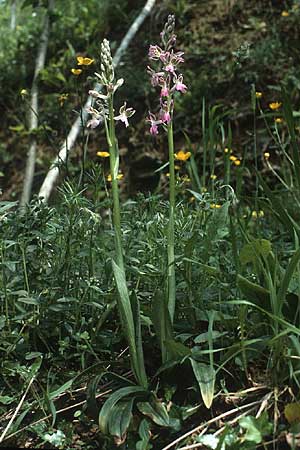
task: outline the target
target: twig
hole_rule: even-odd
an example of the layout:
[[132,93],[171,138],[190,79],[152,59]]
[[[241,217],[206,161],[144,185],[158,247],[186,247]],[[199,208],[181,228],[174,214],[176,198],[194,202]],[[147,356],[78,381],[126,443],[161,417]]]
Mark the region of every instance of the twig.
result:
[[[50,23],[50,13],[54,6],[54,0],[49,0],[48,7],[46,11],[43,26],[43,31],[41,36],[39,48],[36,60],[34,76],[32,84],[31,93],[30,107],[29,130],[32,132],[38,128],[38,97],[39,93],[38,84],[39,75],[45,64],[47,50],[49,37]],[[24,207],[30,200],[35,170],[37,142],[36,134],[31,133],[30,140],[30,145],[27,156],[25,174],[22,194],[20,202],[20,207]]]
[[261,401],[256,401],[250,403],[246,405],[243,405],[221,414],[218,416],[214,418],[209,420],[193,429],[178,438],[163,448],[162,450],[167,450],[171,448],[178,443],[191,435],[200,431],[201,429],[226,417],[236,413],[244,409],[248,408],[252,408],[252,407],[261,403]]
[[[29,426],[32,427],[52,417],[52,415],[50,414],[38,420],[32,424],[26,426],[7,436],[4,440],[7,440],[17,435],[26,430]],[[56,411],[56,415],[67,411],[79,406],[83,405],[87,401],[85,400],[82,401],[71,405],[65,408]],[[109,389],[95,396],[96,399],[101,397],[111,392],[113,390]]]
[[32,384],[35,378],[35,374],[31,379],[26,389],[24,394],[21,399],[14,413],[6,427],[3,432],[0,438],[0,443],[3,441],[7,432],[11,426],[21,407]]
[[[50,168],[39,191],[39,197],[45,202],[47,202],[50,196],[55,183],[59,174],[59,165],[66,161],[67,155],[74,145],[79,133],[81,125],[84,126],[87,120],[88,114],[86,110],[91,104],[93,100],[89,96],[83,108],[81,116],[76,119],[72,126],[66,139],[62,145],[58,154],[52,163]],[[122,56],[142,24],[154,6],[156,0],[148,0],[140,13],[136,18],[127,32],[120,45],[113,59],[114,66],[118,65]],[[97,83],[94,88],[94,90],[100,91],[102,87],[101,85]]]

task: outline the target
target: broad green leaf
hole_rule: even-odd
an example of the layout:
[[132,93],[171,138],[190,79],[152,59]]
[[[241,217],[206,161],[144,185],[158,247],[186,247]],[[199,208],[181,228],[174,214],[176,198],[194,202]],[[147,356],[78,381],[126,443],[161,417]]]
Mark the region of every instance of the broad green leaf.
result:
[[167,348],[165,342],[172,339],[172,328],[170,316],[165,297],[159,290],[155,295],[152,304],[152,310],[151,317],[156,334],[158,338],[161,350],[163,363],[167,361]]
[[245,297],[249,300],[253,302],[258,303],[262,306],[266,308],[270,305],[270,294],[268,290],[259,285],[248,280],[244,277],[238,274],[237,277],[237,282],[238,286]]
[[132,367],[137,381],[146,388],[147,386],[147,380],[144,365],[141,366],[141,361],[143,361],[143,355],[138,355],[138,352],[141,351],[140,346],[137,350],[136,345],[135,322],[134,324],[133,314],[124,272],[115,262],[116,261],[112,260],[112,265],[115,279],[119,295],[118,301],[118,305],[120,317],[126,336],[130,351]]
[[121,445],[126,439],[127,431],[131,421],[132,417],[132,411],[134,398],[129,399],[131,400],[125,401],[121,401],[115,405],[111,412],[109,419],[108,428],[110,435],[114,436],[116,445]]
[[289,423],[290,424],[297,422],[300,423],[300,403],[298,402],[296,403],[287,403],[289,404],[285,405],[284,412],[285,417]]
[[143,419],[140,424],[138,432],[141,439],[141,440],[137,442],[136,446],[136,450],[149,450],[153,447],[152,446],[149,442],[151,438],[150,424],[149,424],[148,420],[144,419]]
[[191,349],[186,346],[180,342],[178,342],[172,339],[165,341],[165,345],[172,359],[182,359],[186,357],[191,355]]
[[207,408],[210,408],[213,401],[214,395],[214,390],[216,374],[214,369],[210,366],[203,363],[199,363],[192,358],[189,358],[196,378],[199,385],[200,390],[202,397],[204,403]]
[[145,369],[143,349],[142,342],[141,323],[141,319],[140,304],[135,291],[133,291],[131,297],[131,301],[133,317],[135,325],[135,342],[137,353],[137,360],[139,368],[139,372],[142,377],[145,381],[144,381],[147,386],[147,379]]
[[7,405],[11,403],[15,400],[15,397],[4,396],[0,395],[0,403],[3,404]]
[[168,413],[165,407],[162,403],[155,399],[150,402],[138,402],[137,405],[138,408],[141,413],[151,418],[152,421],[158,425],[164,427],[169,427],[170,425],[170,421]]
[[52,400],[57,397],[61,394],[65,392],[72,386],[73,380],[74,379],[71,379],[58,388],[53,391],[49,393],[49,400]]
[[33,305],[39,305],[39,301],[36,299],[32,297],[25,297],[27,298],[23,297],[25,298],[18,298],[17,301],[23,303]]
[[296,270],[300,257],[300,247],[294,254],[289,263],[286,269],[285,274],[281,282],[280,287],[278,293],[278,298],[281,306],[282,306],[285,300],[288,289],[290,282],[295,270]]
[[267,258],[267,257],[270,253],[272,249],[271,244],[271,242],[265,239],[257,239],[253,241],[244,245],[240,253],[239,257],[242,264],[246,264],[250,262],[255,263],[260,256],[264,257],[262,258]]
[[254,421],[254,417],[248,416],[243,418],[239,421],[240,426],[246,430],[246,432],[244,438],[247,441],[255,442],[257,444],[261,443],[262,437],[260,430],[257,427]]
[[242,417],[239,421],[239,425],[247,431],[243,437],[243,440],[253,442],[257,444],[261,443],[263,436],[271,434],[273,426],[269,421],[267,413],[263,412],[260,417],[256,418],[251,416]]
[[138,386],[131,386],[127,387],[121,388],[112,394],[110,396],[106,401],[102,407],[99,416],[99,427],[102,433],[107,434],[108,430],[108,425],[110,418],[111,413],[115,405],[121,400],[125,398],[134,394],[145,394],[146,392],[142,387]]

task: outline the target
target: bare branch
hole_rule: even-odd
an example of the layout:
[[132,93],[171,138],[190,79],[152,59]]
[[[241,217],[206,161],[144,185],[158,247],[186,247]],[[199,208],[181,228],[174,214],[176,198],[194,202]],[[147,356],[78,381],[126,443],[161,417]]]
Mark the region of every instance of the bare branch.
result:
[[[38,97],[39,93],[38,86],[38,80],[39,74],[45,65],[49,37],[50,21],[50,12],[54,6],[54,0],[49,0],[48,8],[45,13],[42,35],[41,36],[40,43],[36,60],[34,76],[32,84],[31,93],[29,125],[29,132],[38,128]],[[29,150],[27,155],[27,159],[23,186],[23,190],[20,202],[20,208],[30,201],[31,192],[33,183],[35,168],[37,143],[36,136],[32,134],[31,137]]]

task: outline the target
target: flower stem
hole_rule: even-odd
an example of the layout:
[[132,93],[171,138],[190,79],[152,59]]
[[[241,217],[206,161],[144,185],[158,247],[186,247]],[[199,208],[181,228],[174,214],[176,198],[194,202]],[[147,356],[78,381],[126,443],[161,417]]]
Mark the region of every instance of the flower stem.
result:
[[173,126],[172,119],[168,125],[168,136],[169,158],[169,200],[170,206],[169,213],[168,236],[168,308],[170,315],[171,323],[173,323],[175,311],[176,295],[175,267],[174,238],[174,231],[175,209],[175,174],[174,151]]
[[108,99],[109,111],[109,128],[107,127],[107,123],[105,119],[106,130],[108,135],[108,139],[110,158],[110,171],[112,179],[113,210],[114,239],[115,239],[116,262],[121,269],[124,270],[124,265],[122,245],[121,231],[120,208],[119,196],[118,183],[117,177],[119,165],[119,156],[117,139],[115,133],[114,113],[113,106],[113,94],[111,94]]

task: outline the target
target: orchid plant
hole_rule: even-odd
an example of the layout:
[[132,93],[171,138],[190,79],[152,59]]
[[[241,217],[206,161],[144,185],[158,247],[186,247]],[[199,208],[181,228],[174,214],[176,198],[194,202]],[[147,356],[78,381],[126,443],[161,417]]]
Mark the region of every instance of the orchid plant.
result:
[[159,106],[159,111],[155,114],[149,111],[149,116],[146,121],[150,123],[150,133],[153,135],[158,135],[160,126],[167,132],[169,153],[169,201],[170,205],[168,231],[168,272],[167,295],[167,302],[171,323],[173,323],[175,311],[176,299],[176,292],[174,239],[175,204],[176,200],[175,191],[175,173],[174,150],[173,125],[174,105],[174,99],[176,91],[183,94],[187,91],[187,87],[183,82],[183,76],[179,71],[180,64],[184,62],[183,51],[175,51],[176,40],[175,29],[175,19],[174,15],[169,15],[163,30],[160,35],[161,39],[161,46],[157,45],[150,45],[148,56],[152,64],[157,63],[155,68],[148,66],[148,72],[151,77],[151,85],[160,89]]
[[128,342],[131,359],[132,369],[137,381],[142,388],[147,388],[147,379],[144,365],[144,361],[141,337],[139,304],[137,298],[133,302],[130,298],[127,286],[123,252],[118,183],[119,178],[119,149],[115,129],[115,122],[120,120],[127,128],[129,125],[128,119],[136,112],[131,108],[127,108],[126,102],[119,110],[119,115],[115,115],[114,108],[114,95],[117,89],[123,84],[124,80],[122,79],[115,81],[115,77],[109,42],[108,40],[104,39],[101,45],[101,72],[95,74],[99,81],[104,87],[106,91],[104,94],[94,90],[89,91],[90,96],[94,99],[94,105],[89,107],[87,111],[91,114],[91,118],[87,123],[87,127],[94,128],[104,122],[109,151],[110,165],[110,178],[112,187],[113,205],[113,221],[115,248],[115,255],[112,259],[112,265],[118,292],[117,303],[121,322]]

